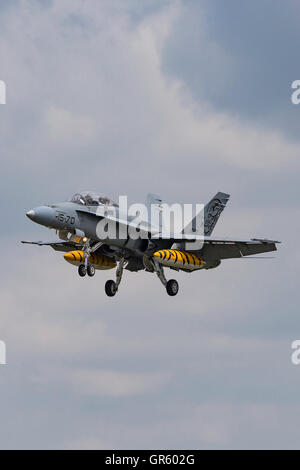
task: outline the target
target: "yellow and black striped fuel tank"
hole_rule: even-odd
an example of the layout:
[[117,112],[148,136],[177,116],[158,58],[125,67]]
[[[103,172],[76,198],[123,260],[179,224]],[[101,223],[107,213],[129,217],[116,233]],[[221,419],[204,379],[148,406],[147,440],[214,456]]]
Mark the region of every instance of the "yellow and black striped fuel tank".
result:
[[[103,255],[99,255],[92,253],[89,257],[89,263],[93,265],[95,269],[102,270],[106,270],[111,269],[116,267],[116,263],[112,259],[107,256]],[[64,259],[68,262],[78,267],[80,264],[84,264],[84,254],[82,250],[68,252],[64,255]]]
[[153,256],[155,260],[164,266],[178,268],[178,269],[193,270],[201,269],[205,268],[206,264],[204,260],[195,255],[195,254],[177,250],[168,249],[166,250],[160,250],[154,253]]

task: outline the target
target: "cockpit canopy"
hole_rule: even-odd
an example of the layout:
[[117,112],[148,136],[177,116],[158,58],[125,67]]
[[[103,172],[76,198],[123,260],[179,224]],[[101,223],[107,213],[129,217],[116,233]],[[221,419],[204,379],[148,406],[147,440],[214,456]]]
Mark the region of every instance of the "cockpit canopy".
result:
[[84,192],[77,193],[72,196],[69,200],[69,202],[71,202],[87,206],[93,206],[106,205],[111,206],[118,207],[118,204],[117,204],[105,195],[101,195],[95,192],[83,191]]

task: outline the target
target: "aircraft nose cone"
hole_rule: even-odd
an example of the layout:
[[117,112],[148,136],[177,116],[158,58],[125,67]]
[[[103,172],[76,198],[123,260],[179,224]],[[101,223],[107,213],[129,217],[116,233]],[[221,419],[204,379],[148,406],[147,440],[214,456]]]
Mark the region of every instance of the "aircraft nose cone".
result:
[[47,206],[40,206],[31,210],[26,213],[27,217],[36,223],[52,228],[55,227],[55,211],[51,208]]
[[29,210],[26,214],[26,215],[29,219],[33,220],[35,215],[35,211],[33,210]]

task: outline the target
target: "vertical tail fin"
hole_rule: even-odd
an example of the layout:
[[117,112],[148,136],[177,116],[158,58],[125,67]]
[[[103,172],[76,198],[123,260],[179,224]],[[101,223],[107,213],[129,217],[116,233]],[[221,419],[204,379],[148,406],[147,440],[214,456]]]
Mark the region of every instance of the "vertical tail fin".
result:
[[219,192],[204,206],[204,235],[210,236],[213,231],[216,224],[230,197],[231,196],[225,193]]
[[[217,222],[229,199],[231,196],[225,193],[219,192],[204,206],[204,230],[202,231],[202,235],[209,236],[211,235]],[[191,222],[184,228],[184,233],[189,233],[196,232],[197,222],[197,216],[200,222],[200,216],[203,217],[203,214],[199,214],[193,218]]]

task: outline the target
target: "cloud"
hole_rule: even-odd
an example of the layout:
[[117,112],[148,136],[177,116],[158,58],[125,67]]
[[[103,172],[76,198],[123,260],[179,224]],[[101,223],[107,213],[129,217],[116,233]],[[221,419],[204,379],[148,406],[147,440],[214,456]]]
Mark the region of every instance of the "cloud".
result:
[[[297,64],[289,58],[296,56],[299,44],[296,1],[287,0],[283,19],[280,1],[249,2],[244,6],[234,0],[230,0],[224,4],[214,0],[210,1],[204,0],[189,4],[181,2],[182,10],[165,44],[163,54],[164,73],[177,77],[183,81],[198,102],[208,101],[216,110],[238,116],[239,120],[256,125],[269,130],[276,130],[298,141],[299,133],[299,109],[290,105],[290,85],[298,75]],[[187,23],[190,27],[186,28]]]
[[138,374],[100,370],[76,370],[70,379],[74,384],[76,390],[86,395],[92,395],[99,396],[106,395],[116,397],[120,397],[143,394],[155,391],[159,388],[166,382],[167,376],[160,374]]
[[67,140],[72,141],[73,139],[76,143],[82,139],[85,140],[89,140],[93,137],[96,128],[96,124],[94,120],[87,116],[79,116],[68,111],[67,110],[50,106],[50,108],[46,110],[45,118],[51,138],[55,140]]

